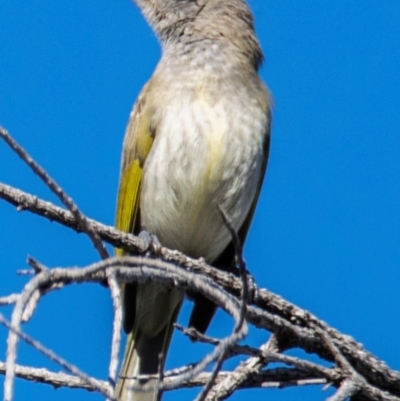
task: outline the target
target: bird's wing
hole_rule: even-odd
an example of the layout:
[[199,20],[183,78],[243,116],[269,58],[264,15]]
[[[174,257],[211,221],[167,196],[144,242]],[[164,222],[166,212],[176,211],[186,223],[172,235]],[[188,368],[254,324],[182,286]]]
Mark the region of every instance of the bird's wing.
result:
[[[150,119],[146,106],[146,90],[148,86],[146,85],[137,100],[131,114],[124,141],[124,147],[122,157],[120,181],[119,185],[116,216],[116,227],[120,230],[125,232],[136,233],[139,203],[139,198],[143,167],[145,161],[151,149],[154,139],[155,134],[150,130]],[[116,251],[117,255],[122,255],[124,252],[118,248]]]
[[[133,389],[142,384],[133,377],[144,374],[155,374],[163,365],[182,298],[182,294],[178,290],[170,291],[154,283],[126,283],[123,289],[124,331],[129,334],[119,380],[117,384],[115,397],[119,400],[152,401],[157,397],[158,392],[138,392]],[[144,166],[147,158],[152,148],[156,132],[152,119],[154,115],[152,105],[149,100],[150,85],[146,84],[133,109],[127,129],[124,141],[120,182],[117,205],[116,222],[117,228],[123,231],[138,234],[141,228],[140,213],[140,200]],[[126,253],[122,250],[116,249],[117,256]],[[169,312],[160,316],[160,310]],[[163,354],[163,361],[159,360]]]
[[[150,128],[150,118],[148,108],[146,105],[146,93],[149,85],[146,85],[137,100],[131,114],[124,141],[124,146],[122,158],[120,179],[117,203],[116,218],[116,228],[122,231],[137,234],[140,230],[140,212],[139,208],[141,183],[144,163],[151,149],[154,139],[155,134]],[[124,307],[124,330],[129,333],[132,329],[135,317],[136,301],[135,293],[136,291],[136,283],[125,284],[123,291],[124,295],[123,299]],[[116,249],[116,255],[120,256],[126,253],[121,249]]]

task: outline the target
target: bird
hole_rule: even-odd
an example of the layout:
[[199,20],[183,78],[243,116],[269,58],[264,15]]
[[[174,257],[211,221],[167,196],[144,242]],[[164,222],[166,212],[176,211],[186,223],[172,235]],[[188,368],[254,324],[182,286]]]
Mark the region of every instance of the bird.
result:
[[[162,54],[153,74],[140,93],[130,115],[123,143],[115,225],[119,230],[135,234],[146,232],[156,237],[162,245],[172,250],[177,250],[192,258],[202,258],[215,267],[229,271],[235,268],[235,253],[231,235],[222,218],[220,210],[224,211],[243,245],[253,217],[267,166],[270,143],[272,96],[259,75],[263,54],[255,32],[253,16],[245,0],[133,0],[140,10],[160,41]],[[126,401],[157,401],[162,396],[154,387],[155,379],[146,382],[138,376],[158,373],[164,366],[173,330],[184,296],[183,290],[167,288],[160,284],[148,283],[127,283],[123,285],[123,327],[128,336],[125,353],[115,393],[115,399]],[[201,294],[191,294],[194,303],[189,325],[202,333],[206,331],[217,307]],[[138,387],[153,385],[153,391],[138,391]],[[122,249],[116,249],[116,256],[127,254]]]

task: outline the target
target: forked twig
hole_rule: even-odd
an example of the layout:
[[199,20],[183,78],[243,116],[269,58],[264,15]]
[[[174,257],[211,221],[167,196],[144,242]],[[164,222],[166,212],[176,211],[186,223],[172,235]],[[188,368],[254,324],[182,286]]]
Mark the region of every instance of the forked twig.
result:
[[32,170],[46,185],[61,201],[70,211],[76,220],[81,226],[91,240],[96,249],[102,258],[104,259],[109,256],[107,251],[99,236],[90,224],[87,218],[80,211],[76,204],[50,176],[16,141],[4,128],[0,127],[0,136],[9,146]]

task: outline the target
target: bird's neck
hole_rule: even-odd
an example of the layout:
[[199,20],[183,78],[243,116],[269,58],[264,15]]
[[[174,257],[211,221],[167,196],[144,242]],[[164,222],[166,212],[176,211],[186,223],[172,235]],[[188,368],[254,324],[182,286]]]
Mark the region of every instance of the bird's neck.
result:
[[201,0],[191,1],[135,0],[159,38],[162,45],[164,55],[168,55],[169,58],[186,59],[191,58],[194,63],[200,63],[199,56],[205,56],[204,65],[208,64],[208,58],[212,56],[214,60],[220,59],[227,61],[232,65],[236,62],[240,64],[247,63],[257,70],[262,62],[263,57],[261,49],[255,34],[253,17],[245,0]]
[[249,53],[227,40],[219,40],[207,38],[199,38],[191,41],[180,41],[168,44],[163,47],[163,54],[160,63],[160,68],[169,70],[172,73],[176,72],[181,77],[188,75],[195,77],[197,75],[209,76],[215,79],[222,77],[227,78],[231,76],[251,74],[257,74],[258,67],[259,63],[254,60],[256,56]]

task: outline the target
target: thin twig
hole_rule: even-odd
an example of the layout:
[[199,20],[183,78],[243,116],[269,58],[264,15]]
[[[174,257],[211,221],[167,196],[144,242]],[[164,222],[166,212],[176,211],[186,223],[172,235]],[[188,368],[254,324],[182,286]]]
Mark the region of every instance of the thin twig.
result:
[[[225,225],[230,233],[235,250],[237,264],[238,264],[243,287],[240,311],[240,317],[234,329],[232,336],[236,333],[241,331],[245,320],[248,293],[247,280],[247,274],[244,259],[243,261],[242,249],[239,238],[235,230],[229,217],[223,208],[219,204],[218,209]],[[196,401],[204,401],[214,385],[214,382],[219,372],[222,368],[225,357],[230,348],[236,344],[232,343],[232,346],[223,350],[221,354],[218,358],[209,380],[196,399]]]
[[[296,368],[326,377],[328,380],[337,381],[342,377],[337,370],[333,370],[309,361],[269,350],[273,347],[273,336],[266,343],[259,348],[250,347],[249,345],[234,344],[230,350],[230,356],[248,356],[256,358],[263,367],[270,362],[287,364]],[[192,328],[186,328],[176,324],[175,327],[184,334],[188,335],[193,339],[205,343],[215,345],[219,344],[220,340],[201,334]]]
[[213,387],[217,377],[222,368],[223,363],[225,359],[225,357],[226,351],[220,355],[212,372],[206,384],[196,399],[196,401],[202,401],[206,400],[207,397],[212,388]]
[[360,386],[355,382],[349,379],[344,381],[343,382],[333,396],[327,398],[326,401],[344,401],[348,399],[354,395],[360,390]]
[[12,305],[16,303],[20,295],[18,294],[12,294],[4,297],[0,297],[0,306]]
[[33,269],[36,274],[46,270],[48,270],[48,268],[44,265],[32,257],[28,256],[27,261],[28,265],[30,265]]
[[[105,271],[109,269],[115,272],[117,279],[123,282],[135,280],[158,282],[171,286],[179,285],[183,288],[195,290],[204,294],[234,317],[236,325],[240,317],[240,308],[236,300],[206,277],[202,277],[194,273],[188,272],[169,263],[140,257],[126,256],[101,261],[86,268],[71,268],[63,269],[59,268],[43,271],[31,279],[26,286],[14,309],[12,320],[13,330],[10,331],[7,355],[7,369],[6,380],[7,384],[6,401],[11,399],[16,353],[16,347],[21,319],[23,309],[36,289],[42,286],[50,288],[60,282],[67,284],[74,282],[92,281],[100,282],[106,278]],[[247,326],[243,325],[242,329],[220,342],[210,354],[191,370],[169,382],[168,386],[179,386],[184,380],[189,380],[204,370],[206,366],[218,359],[218,357],[246,334]],[[168,388],[163,384],[160,389]]]
[[[109,386],[107,381],[91,378],[96,384],[96,388],[76,376],[60,372],[55,373],[43,368],[38,368],[16,365],[15,372],[17,377],[30,381],[49,385],[55,388],[65,387],[75,389],[80,389],[90,391],[96,391],[98,387],[102,387],[104,392],[107,392]],[[259,387],[268,388],[281,388],[295,386],[318,385],[322,385],[326,383],[325,379],[310,376],[307,372],[278,368],[263,372],[259,375],[252,377],[252,381],[245,383],[241,389],[255,388]],[[203,372],[191,380],[187,381],[182,384],[181,388],[193,388],[203,386],[208,382],[211,373]],[[170,381],[176,370],[165,372],[164,381]],[[223,371],[218,374],[216,382],[222,381],[229,373]],[[6,363],[0,362],[0,374],[4,374],[6,367]],[[187,370],[192,367],[182,367],[180,370]],[[167,388],[165,391],[172,390]]]
[[[16,365],[15,370],[16,377],[27,380],[32,382],[46,384],[54,387],[55,388],[65,387],[75,389],[81,389],[93,392],[99,388],[103,388],[103,393],[107,393],[108,389],[108,382],[99,380],[92,378],[92,381],[89,383],[76,376],[60,372],[55,373],[43,368],[38,368]],[[4,374],[6,370],[6,364],[0,361],[0,374]],[[96,383],[95,387],[92,383]]]
[[[33,195],[0,182],[0,198],[15,206],[18,211],[28,211],[63,225],[74,230],[79,233],[85,232],[80,222],[76,220],[71,212],[55,205],[50,202],[42,200]],[[147,246],[143,240],[130,234],[121,232],[113,227],[102,224],[89,218],[90,225],[98,234],[102,240],[106,241],[115,247],[121,247],[128,252],[144,253],[147,249]]]
[[[20,330],[13,327],[11,323],[0,313],[0,323],[4,326],[9,330],[14,333],[28,344],[33,347],[52,361],[58,364],[64,368],[68,372],[80,378],[88,384],[90,384],[94,389],[102,394],[107,397],[111,396],[110,395],[110,389],[105,392],[103,386],[98,386],[98,382],[94,380],[76,367],[69,363],[65,360],[57,355],[52,351],[45,347],[39,342]],[[11,401],[12,397],[5,392],[5,400],[9,400]]]
[[121,291],[115,275],[115,271],[107,270],[106,272],[108,284],[111,293],[113,304],[114,311],[113,328],[112,340],[111,353],[109,367],[109,384],[112,390],[113,395],[115,387],[117,378],[119,358],[121,339],[122,315],[121,295]]
[[91,240],[95,248],[98,252],[102,259],[109,257],[107,250],[96,232],[90,224],[90,221],[80,211],[75,203],[38,163],[30,156],[4,128],[0,127],[0,136],[10,147],[32,170],[46,185],[61,201],[70,211],[78,222],[79,222],[85,232]]

